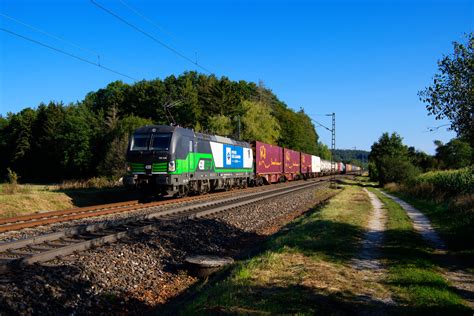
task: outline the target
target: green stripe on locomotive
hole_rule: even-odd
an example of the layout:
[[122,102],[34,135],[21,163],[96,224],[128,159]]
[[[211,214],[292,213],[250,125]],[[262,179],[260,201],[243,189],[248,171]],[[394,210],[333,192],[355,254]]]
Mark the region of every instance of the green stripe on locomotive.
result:
[[[238,169],[224,168],[215,168],[213,157],[211,153],[189,153],[185,159],[176,159],[175,163],[176,165],[176,170],[172,172],[168,171],[168,167],[166,162],[156,163],[152,163],[152,173],[167,173],[171,175],[179,175],[187,173],[202,172],[206,171],[210,172],[221,173],[235,173],[252,172],[254,168],[242,168]],[[137,174],[145,172],[145,163],[129,163],[132,173],[137,173]],[[199,170],[198,167],[199,163],[202,159],[209,163],[203,170]]]
[[[252,172],[254,168],[243,168],[237,169],[227,168],[216,168],[215,165],[212,153],[189,153],[185,159],[176,159],[176,171],[167,173],[173,175],[178,175],[186,173],[203,172],[228,173],[235,173]],[[201,160],[204,160],[205,165],[203,169],[199,169],[199,164]]]

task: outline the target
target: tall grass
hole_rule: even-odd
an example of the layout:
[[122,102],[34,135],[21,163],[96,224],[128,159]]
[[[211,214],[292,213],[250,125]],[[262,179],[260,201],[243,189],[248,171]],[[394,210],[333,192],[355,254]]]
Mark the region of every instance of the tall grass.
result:
[[433,171],[422,174],[405,184],[402,189],[408,193],[421,198],[427,199],[431,199],[439,201],[444,201],[451,200],[455,198],[474,194],[474,186],[473,167],[463,168],[464,169],[441,171]]
[[431,221],[447,243],[451,250],[458,251],[465,261],[474,263],[474,235],[473,231],[474,223],[474,190],[473,167],[463,169],[443,171],[434,171],[422,174],[411,181],[402,185],[394,184],[386,185],[384,188],[391,192],[396,194],[415,207],[423,212]]
[[73,180],[65,181],[59,184],[58,187],[59,190],[83,189],[98,189],[113,188],[122,186],[121,180],[111,179],[103,177],[95,177],[85,180]]

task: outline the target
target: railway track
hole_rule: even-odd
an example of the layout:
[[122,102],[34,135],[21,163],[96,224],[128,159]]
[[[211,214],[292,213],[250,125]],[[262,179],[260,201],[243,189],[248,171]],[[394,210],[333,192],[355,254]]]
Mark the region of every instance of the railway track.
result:
[[[171,199],[145,203],[141,203],[137,200],[115,203],[68,209],[42,213],[38,213],[8,218],[0,219],[0,233],[51,224],[70,221],[80,219],[119,213],[133,211],[147,208],[172,204],[181,204],[193,201],[205,199],[209,197],[209,195],[204,195],[202,196],[198,196],[186,197],[178,199]],[[215,197],[234,194],[230,192],[219,192],[212,195]],[[247,190],[251,191],[256,189],[252,188]]]
[[[36,227],[51,224],[87,218],[140,210],[146,208],[161,206],[172,204],[181,204],[206,199],[210,196],[208,195],[201,195],[199,196],[193,196],[176,199],[170,199],[146,203],[141,203],[137,200],[122,202],[74,208],[62,210],[31,214],[7,218],[0,218],[0,233]],[[219,192],[211,195],[215,197],[235,194],[232,192]],[[265,186],[264,187],[251,188],[245,189],[250,192],[266,190]],[[323,177],[317,179],[326,179]]]
[[115,242],[123,238],[153,230],[160,221],[183,219],[203,218],[218,213],[276,197],[321,185],[329,180],[311,181],[299,184],[271,189],[263,191],[251,192],[247,194],[210,201],[205,201],[189,205],[179,206],[172,209],[159,211],[135,217],[122,222],[85,225],[75,227],[58,232],[0,244],[0,273],[5,273],[19,269],[35,263],[50,261],[58,257],[66,256],[75,252],[82,251],[109,243]]

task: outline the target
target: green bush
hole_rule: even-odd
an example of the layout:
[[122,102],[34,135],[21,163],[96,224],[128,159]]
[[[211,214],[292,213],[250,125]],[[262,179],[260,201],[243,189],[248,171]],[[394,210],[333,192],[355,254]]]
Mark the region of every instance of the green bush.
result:
[[397,183],[408,182],[415,178],[420,172],[410,161],[397,157],[389,157],[387,156],[380,159],[378,168],[378,179],[381,185],[393,182]]

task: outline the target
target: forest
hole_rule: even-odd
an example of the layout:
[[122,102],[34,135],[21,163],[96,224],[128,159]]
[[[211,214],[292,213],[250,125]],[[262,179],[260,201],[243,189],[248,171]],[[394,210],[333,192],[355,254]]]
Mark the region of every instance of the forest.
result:
[[117,80],[98,90],[88,93],[82,101],[72,104],[57,102],[42,103],[35,108],[26,108],[18,113],[9,113],[4,117],[0,116],[0,176],[5,177],[8,170],[15,172],[22,181],[48,182],[69,179],[84,179],[97,176],[110,177],[120,177],[126,169],[125,153],[130,133],[136,128],[148,124],[170,124],[173,120],[181,126],[204,132],[237,138],[248,141],[257,139],[266,142],[321,156],[326,159],[330,158],[329,148],[318,141],[318,136],[309,116],[302,109],[295,111],[289,107],[261,82],[233,81],[226,77],[219,78],[194,72],[186,72],[177,77],[172,75],[163,79],[143,80],[130,85]]

